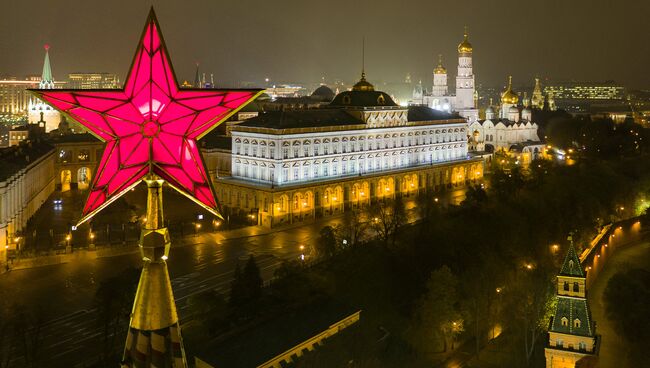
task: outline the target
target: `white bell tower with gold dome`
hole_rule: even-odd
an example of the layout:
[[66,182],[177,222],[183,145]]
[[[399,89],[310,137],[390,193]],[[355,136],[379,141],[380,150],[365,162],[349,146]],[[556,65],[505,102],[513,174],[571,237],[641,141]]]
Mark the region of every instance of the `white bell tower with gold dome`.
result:
[[459,57],[458,62],[458,73],[456,79],[456,97],[455,106],[456,110],[471,109],[475,108],[474,103],[475,80],[473,72],[472,59],[473,48],[471,44],[468,40],[468,34],[466,26],[463,41],[458,46],[458,53]]
[[478,120],[479,116],[476,102],[475,77],[473,73],[472,56],[473,48],[468,39],[468,34],[467,27],[465,27],[464,38],[462,42],[458,45],[458,73],[456,79],[456,94],[454,102],[454,110],[464,117],[471,123]]

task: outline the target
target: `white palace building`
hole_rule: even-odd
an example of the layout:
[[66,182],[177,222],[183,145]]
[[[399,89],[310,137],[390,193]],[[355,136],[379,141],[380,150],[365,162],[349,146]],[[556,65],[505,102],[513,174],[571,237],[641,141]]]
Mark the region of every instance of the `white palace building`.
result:
[[[362,72],[362,78],[351,90],[338,94],[330,104],[320,108],[265,112],[231,127],[231,176],[216,176],[214,183],[220,203],[228,211],[244,212],[261,225],[270,226],[338,213],[348,209],[369,204],[373,201],[398,195],[410,196],[426,189],[435,190],[463,185],[483,177],[483,163],[481,159],[468,156],[467,121],[462,117],[422,106],[400,107],[385,92],[375,91]],[[208,149],[205,160],[212,160]]]

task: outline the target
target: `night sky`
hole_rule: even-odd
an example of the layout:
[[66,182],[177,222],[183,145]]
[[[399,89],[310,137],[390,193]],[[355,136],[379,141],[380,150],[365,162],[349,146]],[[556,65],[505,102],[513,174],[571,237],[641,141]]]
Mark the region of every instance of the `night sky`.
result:
[[179,79],[193,79],[195,61],[200,62],[202,71],[214,73],[218,86],[245,80],[261,84],[265,76],[276,82],[317,82],[323,76],[327,83],[339,78],[349,82],[358,79],[361,65],[361,39],[366,37],[366,69],[369,81],[401,81],[409,71],[414,80],[422,79],[428,83],[438,55],[442,53],[451,77],[456,75],[456,46],[461,40],[465,23],[469,26],[470,40],[474,46],[474,64],[478,85],[503,86],[508,74],[512,74],[516,84],[531,84],[535,75],[558,80],[567,79],[601,81],[611,79],[630,87],[641,88],[650,87],[650,49],[648,20],[650,1],[644,0],[497,0],[438,1],[434,0],[382,1],[333,0],[323,1],[264,0],[104,1],[76,0],[3,0],[0,15],[0,74],[21,76],[41,73],[44,43],[50,44],[52,65],[55,79],[65,79],[68,72],[115,72],[123,78],[130,63],[150,6],[154,5]]

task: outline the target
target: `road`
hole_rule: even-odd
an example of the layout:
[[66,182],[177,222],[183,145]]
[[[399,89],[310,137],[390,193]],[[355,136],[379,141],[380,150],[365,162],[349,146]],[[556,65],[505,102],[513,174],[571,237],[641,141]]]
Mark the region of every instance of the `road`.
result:
[[[127,268],[141,266],[141,261],[138,252],[130,254],[96,259],[85,259],[68,263],[22,270],[16,270],[0,275],[0,301],[40,309],[46,322],[42,331],[43,341],[39,356],[47,358],[47,367],[81,367],[95,360],[101,346],[102,329],[97,325],[95,312],[92,307],[92,300],[99,282],[120,273]],[[185,321],[190,317],[186,307],[186,301],[189,296],[210,289],[228,291],[236,263],[245,261],[251,254],[255,255],[264,280],[269,280],[278,266],[286,259],[299,259],[301,245],[309,245],[313,243],[322,227],[340,222],[340,216],[271,231],[255,226],[232,231],[214,232],[205,232],[182,239],[185,245],[172,244],[168,265],[181,322]],[[464,199],[465,190],[454,190],[439,198],[441,203],[458,203]],[[12,367],[20,367],[24,365],[23,357],[16,356],[12,362]],[[414,205],[407,201],[407,207]],[[65,222],[64,218],[57,222]]]
[[606,367],[631,368],[634,367],[625,358],[627,347],[623,338],[617,334],[613,327],[613,323],[606,317],[602,297],[605,289],[610,278],[618,272],[626,269],[639,268],[650,269],[650,243],[646,241],[638,241],[620,248],[612,255],[603,269],[599,273],[598,277],[588,291],[588,298],[592,313],[592,317],[596,324],[596,332],[601,335],[601,341],[599,357],[599,367]]
[[[138,253],[126,255],[9,272],[0,276],[0,297],[18,304],[41,307],[47,321],[43,331],[43,349],[40,355],[47,358],[49,367],[71,367],[80,363],[80,357],[91,357],[100,346],[101,330],[96,324],[92,301],[98,282],[121,272],[128,267],[139,267],[141,262]],[[262,235],[225,239],[223,233],[205,233],[195,238],[197,243],[172,248],[168,262],[174,293],[182,322],[189,317],[186,308],[186,300],[190,295],[210,289],[217,289],[227,293],[236,262],[242,262],[251,254],[255,255],[264,280],[272,278],[274,269],[280,265],[283,259],[299,258],[299,245],[311,243],[322,226],[334,224],[339,219],[331,219],[299,227]],[[22,365],[22,358],[17,357],[12,366],[18,367]]]

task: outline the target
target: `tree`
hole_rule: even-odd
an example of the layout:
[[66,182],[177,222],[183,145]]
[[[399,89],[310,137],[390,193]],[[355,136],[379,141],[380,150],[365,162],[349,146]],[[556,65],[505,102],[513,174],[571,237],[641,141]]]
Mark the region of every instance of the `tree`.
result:
[[321,229],[315,245],[315,248],[318,258],[323,259],[329,258],[335,255],[338,249],[337,244],[337,240],[336,231],[334,227],[330,226],[326,226]]
[[466,193],[466,197],[464,201],[463,200],[463,205],[473,207],[477,207],[486,202],[488,198],[486,191],[482,187],[478,185],[468,186]]
[[231,307],[236,308],[244,304],[246,299],[245,294],[245,288],[243,280],[242,271],[239,263],[237,263],[234,271],[233,280],[231,284],[229,303]]
[[102,328],[102,334],[101,336],[103,349],[101,357],[103,361],[110,361],[113,357],[116,351],[121,345],[117,339],[121,336],[120,331],[126,328],[133,303],[140,273],[140,270],[135,268],[127,268],[119,274],[101,281],[95,293],[93,303],[96,309],[96,314],[97,322]]
[[242,270],[238,263],[235,267],[234,278],[231,284],[230,297],[230,306],[245,315],[254,311],[257,302],[260,298],[262,294],[262,285],[263,281],[258,267],[253,256],[251,255]]
[[650,344],[650,317],[647,312],[650,301],[650,271],[643,269],[630,269],[616,273],[608,282],[603,295],[603,300],[607,317],[611,320],[617,333],[624,338],[630,347],[628,354],[632,360],[640,366],[644,365],[650,358],[647,348]]
[[203,292],[191,295],[188,299],[187,303],[190,314],[198,321],[199,321],[201,326],[206,327],[209,333],[212,333],[227,326],[228,322],[228,304],[223,295],[215,290],[208,290]]
[[261,297],[262,293],[262,288],[263,282],[259,268],[256,263],[254,256],[250,255],[248,260],[244,268],[243,277],[246,293],[249,302],[256,302]]
[[347,241],[350,246],[355,246],[362,242],[365,238],[368,226],[363,220],[363,214],[361,210],[355,209],[344,213],[343,221],[338,230],[341,238]]
[[399,228],[407,222],[407,216],[403,200],[401,196],[397,196],[394,200],[378,201],[373,204],[370,209],[371,226],[381,240],[386,246],[390,242],[395,245]]
[[442,352],[446,352],[450,343],[453,349],[453,342],[455,338],[464,328],[464,322],[461,314],[459,310],[459,302],[457,289],[458,281],[456,277],[446,265],[432,272],[427,284],[426,292],[420,299],[415,315],[415,325],[418,332],[418,341],[425,343],[424,349],[427,350],[429,342],[437,343],[441,348]]

